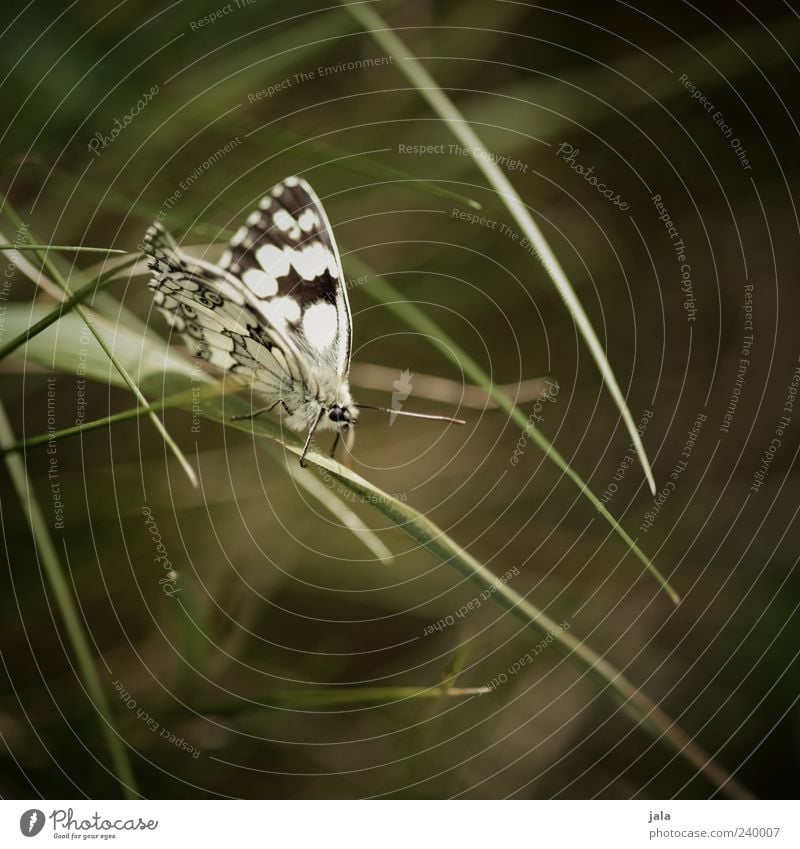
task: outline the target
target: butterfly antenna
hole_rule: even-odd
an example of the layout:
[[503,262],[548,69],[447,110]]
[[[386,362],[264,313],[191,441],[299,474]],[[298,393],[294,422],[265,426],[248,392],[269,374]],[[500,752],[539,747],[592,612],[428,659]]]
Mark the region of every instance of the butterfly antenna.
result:
[[368,409],[385,412],[391,414],[431,420],[440,421],[456,424],[464,425],[467,421],[452,417],[429,414],[398,410],[363,404],[358,404],[358,409]]

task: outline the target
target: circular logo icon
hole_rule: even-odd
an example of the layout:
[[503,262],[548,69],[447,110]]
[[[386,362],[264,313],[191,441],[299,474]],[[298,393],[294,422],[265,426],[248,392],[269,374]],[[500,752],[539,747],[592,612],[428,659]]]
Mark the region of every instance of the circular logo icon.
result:
[[37,835],[43,829],[45,822],[45,816],[42,810],[36,809],[31,809],[24,812],[20,818],[20,829],[22,834],[29,837]]

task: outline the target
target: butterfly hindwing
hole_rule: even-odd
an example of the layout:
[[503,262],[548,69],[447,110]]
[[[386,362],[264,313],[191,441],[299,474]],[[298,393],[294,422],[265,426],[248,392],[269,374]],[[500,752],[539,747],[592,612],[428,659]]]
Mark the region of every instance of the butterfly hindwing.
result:
[[175,243],[162,227],[155,225],[148,231],[145,241],[145,251],[151,259],[150,264],[153,274],[149,284],[154,293],[154,303],[173,329],[180,334],[195,355],[204,359],[270,398],[278,399],[286,381],[295,381],[303,379],[293,353],[279,334],[269,326],[244,285],[234,277],[182,254]]
[[304,180],[292,176],[274,187],[234,236],[219,266],[242,280],[268,319],[279,327],[299,353],[310,362],[333,370],[338,377],[346,377],[350,362],[352,322],[340,257],[327,216],[316,194]]

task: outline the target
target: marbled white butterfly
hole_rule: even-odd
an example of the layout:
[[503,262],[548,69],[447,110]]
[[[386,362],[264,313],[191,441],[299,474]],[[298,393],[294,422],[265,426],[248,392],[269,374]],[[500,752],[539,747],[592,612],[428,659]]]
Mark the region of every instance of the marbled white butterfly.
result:
[[[291,176],[275,186],[232,238],[218,265],[187,256],[159,223],[152,225],[144,240],[144,252],[149,256],[155,305],[198,357],[203,358],[261,395],[267,404],[244,418],[250,418],[281,406],[286,414],[284,422],[291,430],[308,432],[300,462],[302,467],[314,433],[324,429],[336,431],[335,444],[357,421],[359,406],[353,402],[348,383],[352,340],[352,320],[340,257],[326,213],[314,191],[304,180]],[[389,412],[460,423],[458,419],[395,411]]]

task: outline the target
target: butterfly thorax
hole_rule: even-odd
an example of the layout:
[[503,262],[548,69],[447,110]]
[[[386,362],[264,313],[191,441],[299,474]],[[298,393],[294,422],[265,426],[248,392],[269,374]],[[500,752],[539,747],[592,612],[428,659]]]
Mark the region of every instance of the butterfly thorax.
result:
[[297,432],[305,431],[317,424],[317,430],[347,431],[357,420],[358,410],[351,396],[348,384],[331,371],[315,370],[308,386],[297,382],[288,388],[283,399],[287,413],[283,421],[289,428]]

